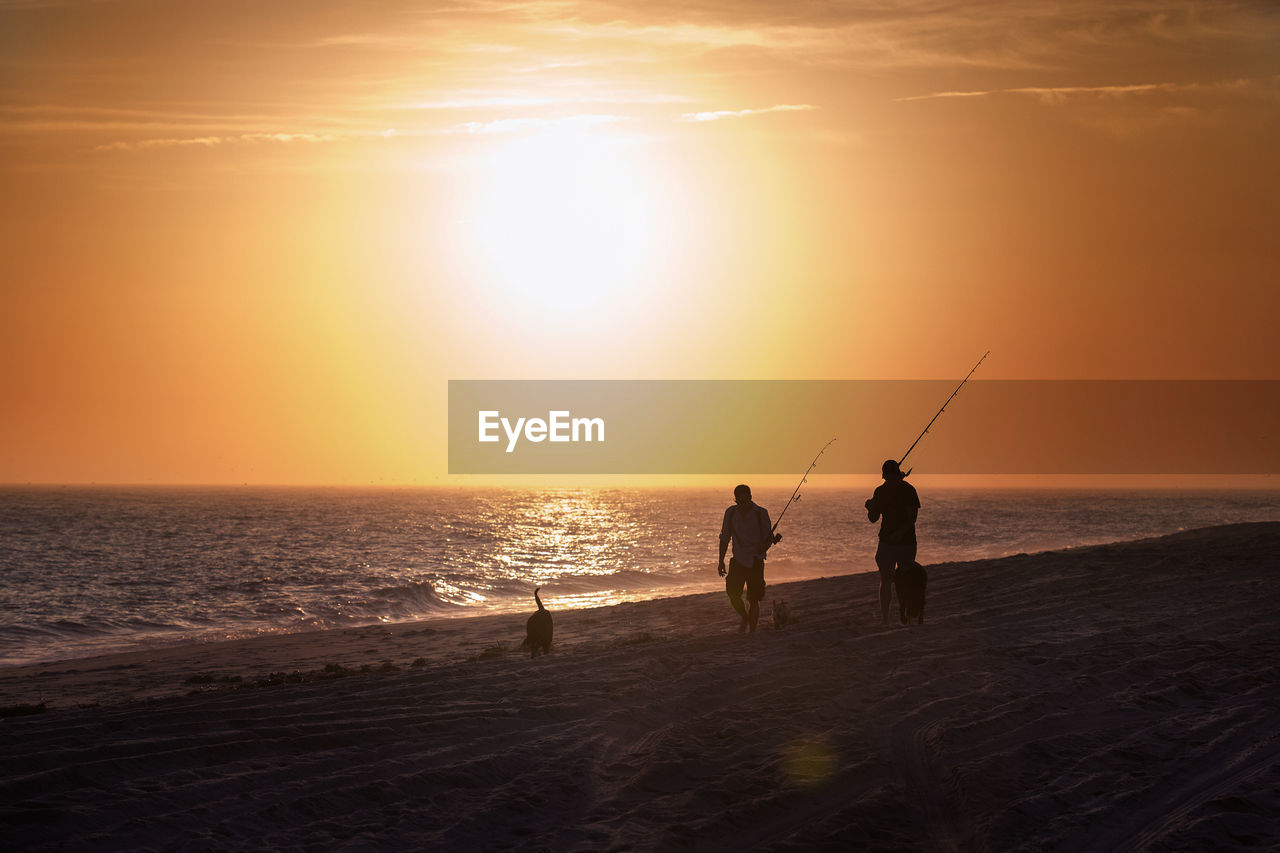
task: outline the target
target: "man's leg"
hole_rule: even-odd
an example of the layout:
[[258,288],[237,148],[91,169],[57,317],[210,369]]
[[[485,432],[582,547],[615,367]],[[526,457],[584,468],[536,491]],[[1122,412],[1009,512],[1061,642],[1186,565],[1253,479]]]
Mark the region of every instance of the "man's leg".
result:
[[881,609],[882,624],[888,624],[890,607],[892,598],[892,587],[894,574],[895,556],[890,548],[882,544],[876,553],[875,559],[879,572],[880,579],[879,594]]
[[[905,571],[912,566],[915,560],[917,549],[917,545],[914,543],[901,547],[897,562],[897,570]],[[905,609],[903,609],[900,616],[900,621],[904,624],[908,624],[905,613]]]
[[742,596],[743,588],[746,582],[746,577],[744,569],[735,559],[731,558],[728,572],[726,576],[726,591],[733,608],[741,617],[741,623],[740,630],[745,630],[748,623],[748,616],[747,609],[743,602]]
[[748,577],[746,584],[749,604],[749,609],[747,615],[747,627],[749,632],[754,633],[757,627],[761,600],[764,596],[765,589],[764,574],[764,564],[762,560],[757,560]]

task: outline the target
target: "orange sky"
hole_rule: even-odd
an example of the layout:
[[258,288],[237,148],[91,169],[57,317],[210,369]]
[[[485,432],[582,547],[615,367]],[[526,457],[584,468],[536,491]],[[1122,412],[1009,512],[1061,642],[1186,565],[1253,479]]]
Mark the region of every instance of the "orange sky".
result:
[[1280,13],[1275,3],[688,3],[400,3],[0,0],[0,389],[0,482],[447,483],[444,410],[448,378],[957,378],[988,348],[983,378],[1280,378],[1280,351],[1272,328],[1280,306]]

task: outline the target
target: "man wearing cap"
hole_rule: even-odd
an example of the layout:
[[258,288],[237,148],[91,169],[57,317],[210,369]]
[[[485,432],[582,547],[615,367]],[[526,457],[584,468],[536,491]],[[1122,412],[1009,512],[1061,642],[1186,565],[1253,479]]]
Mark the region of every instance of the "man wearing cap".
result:
[[897,461],[887,459],[882,466],[883,484],[876,488],[872,497],[865,502],[869,521],[873,523],[880,519],[879,543],[875,558],[880,577],[879,594],[883,624],[888,624],[894,576],[897,569],[911,565],[915,559],[917,548],[915,525],[920,505],[917,493],[913,486],[907,483]]
[[[724,513],[720,535],[718,574],[726,579],[726,589],[732,605],[741,618],[740,633],[755,632],[759,615],[759,603],[765,594],[764,561],[768,548],[781,539],[781,534],[773,535],[769,515],[766,509],[753,503],[750,487],[744,484],[736,487],[734,491],[735,505],[728,507]],[[734,547],[729,567],[726,573],[725,556],[731,541]],[[749,608],[743,604],[742,593],[745,584]]]

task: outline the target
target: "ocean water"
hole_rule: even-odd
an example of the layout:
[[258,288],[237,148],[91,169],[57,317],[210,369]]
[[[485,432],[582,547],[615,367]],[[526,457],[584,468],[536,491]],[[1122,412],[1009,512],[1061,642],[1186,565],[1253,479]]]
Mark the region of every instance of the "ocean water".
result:
[[[720,519],[732,496],[727,489],[542,489],[135,488],[9,487],[0,489],[0,665],[78,657],[141,646],[346,627],[384,622],[529,610],[535,585],[551,608],[562,609],[720,589],[715,569]],[[1280,493],[1273,491],[1087,491],[936,490],[922,493],[919,560],[928,564],[1139,538],[1217,524],[1280,519]],[[862,491],[808,487],[779,527],[785,539],[771,551],[766,577],[776,581],[872,571],[877,526],[866,522]],[[755,497],[776,518],[791,490],[764,490]]]

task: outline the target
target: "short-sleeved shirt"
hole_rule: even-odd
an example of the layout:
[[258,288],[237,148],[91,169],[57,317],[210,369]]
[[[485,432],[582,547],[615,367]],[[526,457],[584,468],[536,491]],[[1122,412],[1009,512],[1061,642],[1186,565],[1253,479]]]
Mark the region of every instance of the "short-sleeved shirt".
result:
[[740,510],[737,504],[728,507],[724,515],[720,537],[721,542],[732,540],[732,555],[738,562],[748,566],[754,565],[756,559],[764,559],[771,536],[771,526],[769,514],[765,508],[752,503],[744,510]]
[[911,546],[916,544],[914,524],[911,519],[911,510],[920,508],[920,502],[916,491],[912,485],[902,480],[888,480],[874,490],[870,509],[877,511],[881,514],[880,540],[888,538],[889,534],[905,525],[909,525],[909,530],[897,543]]

